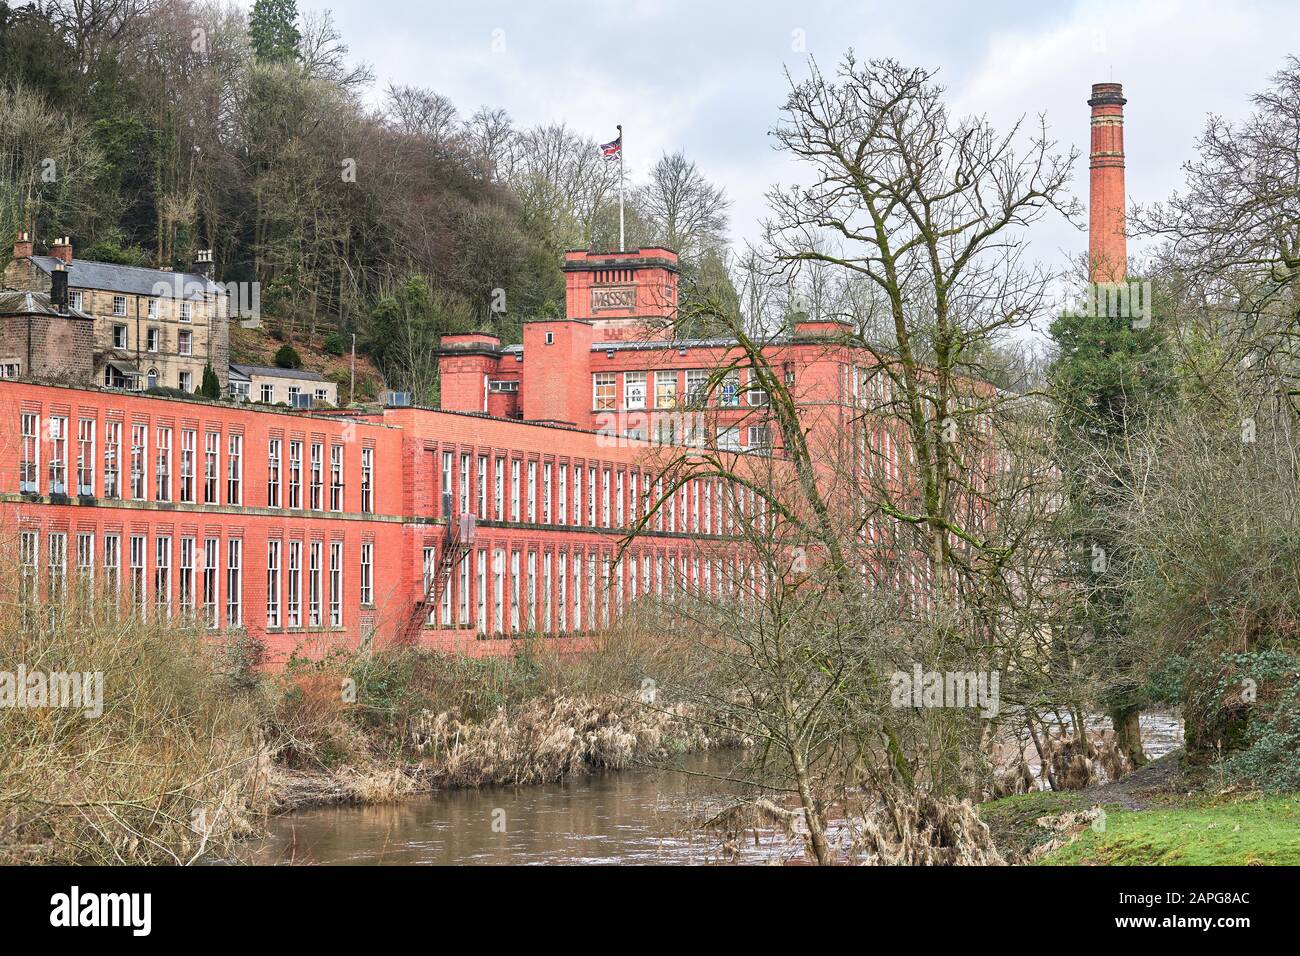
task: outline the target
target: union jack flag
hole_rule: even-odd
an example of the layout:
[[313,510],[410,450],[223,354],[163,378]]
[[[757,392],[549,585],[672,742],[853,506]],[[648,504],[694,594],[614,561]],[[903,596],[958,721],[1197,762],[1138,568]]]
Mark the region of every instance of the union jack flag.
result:
[[622,137],[621,126],[619,126],[619,136],[613,141],[599,146],[605,159],[609,161],[621,159]]

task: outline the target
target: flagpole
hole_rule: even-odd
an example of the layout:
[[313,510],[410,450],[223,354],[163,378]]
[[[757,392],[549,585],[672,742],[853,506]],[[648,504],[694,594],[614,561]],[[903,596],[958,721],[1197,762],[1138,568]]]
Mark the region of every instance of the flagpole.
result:
[[623,137],[623,129],[621,125],[618,125],[620,149],[619,148],[620,180],[619,196],[620,202],[620,231],[619,252],[624,251],[625,247],[624,222],[624,167],[623,154],[624,150]]

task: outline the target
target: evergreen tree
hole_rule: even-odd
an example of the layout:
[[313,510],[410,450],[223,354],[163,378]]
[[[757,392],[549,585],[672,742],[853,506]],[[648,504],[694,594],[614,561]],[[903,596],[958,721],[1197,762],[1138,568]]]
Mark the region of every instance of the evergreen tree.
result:
[[253,51],[260,61],[283,61],[297,58],[301,35],[297,27],[298,13],[295,0],[256,0],[249,18],[249,34]]
[[202,397],[214,399],[219,399],[221,396],[220,382],[214,370],[210,364],[206,364],[203,371],[202,379],[198,394]]
[[1062,314],[1050,329],[1057,353],[1047,375],[1057,411],[1055,453],[1068,500],[1062,542],[1070,561],[1070,576],[1084,597],[1074,624],[1095,672],[1102,678],[1101,704],[1109,711],[1119,743],[1135,766],[1145,763],[1137,721],[1143,702],[1144,675],[1134,673],[1129,652],[1129,599],[1124,587],[1124,555],[1116,523],[1125,481],[1125,438],[1140,431],[1174,390],[1161,329],[1168,318],[1148,295],[1143,316],[1135,317],[1132,309],[1088,308]]

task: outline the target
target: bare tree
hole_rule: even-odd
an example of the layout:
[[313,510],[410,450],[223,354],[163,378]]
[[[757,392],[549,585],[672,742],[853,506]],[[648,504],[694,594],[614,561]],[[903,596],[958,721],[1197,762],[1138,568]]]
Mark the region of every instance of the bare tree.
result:
[[636,190],[636,202],[647,229],[649,241],[663,244],[677,251],[683,260],[695,261],[708,249],[720,247],[725,244],[730,202],[723,189],[715,186],[706,179],[695,164],[680,151],[672,154],[664,153],[651,171],[648,181]]

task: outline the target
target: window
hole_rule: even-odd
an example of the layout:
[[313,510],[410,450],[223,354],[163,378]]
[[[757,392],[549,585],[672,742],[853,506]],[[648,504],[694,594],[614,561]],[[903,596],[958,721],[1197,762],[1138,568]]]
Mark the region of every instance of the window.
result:
[[677,371],[655,371],[655,407],[661,409],[676,407],[677,402]]
[[520,520],[520,463],[518,459],[512,459],[511,464],[511,520],[517,522]]
[[147,388],[152,389],[158,387],[159,381],[159,374],[157,368],[150,368],[146,374]]
[[158,318],[158,299],[152,297],[147,300],[146,312],[147,318],[154,319]]
[[181,302],[179,308],[179,321],[184,322],[191,322],[193,306],[191,302]]
[[[436,623],[435,608],[427,603],[435,582],[436,566],[436,549],[432,547],[424,547],[422,553],[422,592],[425,596],[426,605],[425,626],[432,626]],[[443,597],[444,603],[449,597],[449,588],[444,588]],[[449,617],[449,609],[445,611],[444,616]]]
[[557,502],[558,504],[558,517],[557,522],[562,525],[567,524],[568,484],[568,466],[565,464],[559,464],[559,478]]
[[360,603],[364,606],[369,606],[374,604],[372,571],[373,559],[373,543],[363,542],[360,548]]
[[260,401],[265,404],[273,404],[273,386],[269,384],[260,384]]
[[49,477],[51,494],[67,494],[67,465],[68,421],[66,417],[58,416],[51,416],[48,421],[50,448]]
[[748,444],[752,452],[763,454],[769,453],[771,448],[771,441],[770,426],[764,425],[756,425],[748,427]]
[[268,541],[267,564],[267,627],[276,628],[280,626],[280,563],[282,541],[272,539]]
[[178,353],[183,356],[188,356],[192,355],[192,332],[188,330],[181,330],[178,334]]
[[204,504],[218,504],[218,486],[220,434],[216,432],[206,432],[205,437],[204,489]]
[[607,528],[611,527],[612,514],[611,513],[611,470],[607,468],[602,471],[602,484],[601,513],[603,526]]
[[330,627],[343,627],[342,567],[343,563],[343,542],[333,541],[330,545],[329,593],[330,611]]
[[106,534],[104,538],[104,560],[103,564],[105,596],[114,612],[118,609],[120,598],[121,547],[120,536],[116,534]]
[[50,610],[54,612],[61,608],[66,599],[66,553],[67,535],[63,532],[51,532],[48,538],[48,564],[47,593]]
[[344,449],[342,445],[335,444],[331,446],[331,473],[330,496],[330,510],[336,512],[343,511],[344,495]]
[[624,373],[624,392],[625,408],[630,409],[644,409],[646,405],[646,372],[630,372]]
[[319,402],[324,402],[328,400],[328,393],[327,389],[321,388],[314,389],[314,399]]
[[84,302],[84,293],[80,291],[70,291],[69,296],[69,303],[72,309],[82,310]]
[[494,516],[496,520],[504,520],[504,458],[497,457],[495,461],[494,490]]
[[178,572],[178,605],[180,617],[184,620],[191,620],[194,615],[194,579],[195,539],[191,537],[182,537],[179,541]]
[[298,399],[302,389],[298,386],[288,386],[287,390],[288,404],[293,407],[297,407]]
[[21,416],[22,456],[20,466],[20,491],[26,493],[39,493],[39,480],[40,458],[39,415],[25,411]]
[[722,450],[733,451],[737,451],[741,449],[739,427],[729,427],[727,428],[718,428],[717,447]]
[[104,458],[104,498],[115,499],[120,497],[121,490],[119,485],[120,477],[120,461],[122,453],[122,426],[120,422],[109,421],[105,425]]
[[228,476],[227,505],[242,505],[242,435],[230,435],[228,442]]
[[468,513],[470,509],[470,469],[471,455],[462,453],[460,457],[459,484],[460,514]]
[[155,602],[158,609],[165,617],[170,618],[171,614],[171,585],[170,576],[171,554],[171,536],[158,536],[156,540],[155,589]]
[[[487,482],[488,458],[485,454],[478,456],[476,477],[477,483],[477,516],[481,519],[486,519],[488,515],[487,508]],[[364,456],[363,458],[363,469],[364,467]]]
[[751,369],[748,374],[748,379],[749,387],[747,391],[747,403],[751,406],[765,406],[770,404],[770,398],[768,392],[764,389],[757,387],[758,375]]
[[91,601],[95,593],[95,537],[94,533],[84,531],[77,534],[77,608],[84,616],[91,608]]
[[300,510],[302,498],[302,472],[303,464],[302,457],[303,443],[299,441],[289,441],[289,478],[287,507]]
[[36,591],[39,574],[38,563],[39,542],[37,531],[22,531],[19,538],[20,584],[20,602],[28,606],[37,599]]
[[288,549],[287,602],[287,626],[292,628],[301,627],[301,575],[302,543],[298,541],[290,541]]
[[504,584],[505,562],[504,552],[500,549],[496,549],[493,554],[493,633],[499,634],[503,632]]
[[159,501],[171,501],[171,429],[159,427],[157,431],[156,460],[156,490],[155,498]]
[[442,459],[441,484],[440,488],[442,513],[444,517],[450,517],[452,513],[452,504],[454,500],[453,477],[452,473],[453,455],[451,451],[443,451]]
[[242,625],[242,539],[228,539],[227,577],[227,610],[226,623],[228,628],[235,628]]
[[193,379],[191,371],[181,371],[178,375],[178,389],[184,392],[193,392]]
[[550,345],[554,344],[554,333],[548,330],[545,334],[545,344]]
[[537,471],[537,463],[533,461],[528,461],[527,482],[526,519],[530,524],[536,521]]
[[552,481],[553,465],[547,461],[543,466],[543,489],[542,512],[542,523],[550,525],[552,517]]
[[312,443],[310,451],[310,506],[312,510],[321,510],[323,501],[323,445],[319,443]]
[[146,476],[147,462],[147,426],[142,424],[132,424],[131,464],[131,496],[133,500],[144,500],[147,495],[147,480]]
[[119,350],[126,350],[129,348],[128,327],[127,325],[118,324],[113,326],[112,332],[113,336],[113,348]]
[[0,379],[16,379],[20,377],[21,373],[21,363],[13,362],[11,363],[0,363]]
[[486,609],[486,550],[477,550],[475,576],[475,593],[476,597],[475,622],[479,634],[486,634],[487,630]]
[[625,523],[624,473],[621,469],[616,473],[615,480],[615,506],[616,510],[615,521],[615,527],[623,527]]
[[688,369],[685,374],[687,403],[692,406],[699,407],[707,405],[708,401],[708,383],[709,371],[704,369]]
[[458,565],[458,624],[465,627],[470,623],[469,614],[469,577],[470,553],[467,549],[461,556]]
[[268,439],[268,446],[267,506],[271,508],[279,508],[281,492],[281,439]]
[[123,295],[113,295],[113,316],[123,317],[127,315],[126,306],[126,297]]
[[130,599],[133,612],[140,617],[144,617],[146,597],[145,568],[145,554],[146,540],[144,536],[132,535],[129,540],[130,580]]
[[615,406],[615,373],[597,373],[593,376],[594,384],[594,409],[599,410],[613,410]]
[[181,480],[180,497],[181,502],[195,502],[195,477],[196,433],[193,429],[183,429],[181,435],[181,448],[180,471]]
[[219,538],[205,538],[204,545],[202,587],[202,608],[203,620],[208,628],[215,628],[217,624],[217,583],[220,543]]
[[160,330],[156,327],[149,327],[146,331],[146,351],[158,353],[160,345]]
[[322,586],[323,560],[323,543],[319,541],[313,541],[309,544],[308,567],[308,602],[309,626],[313,628],[320,628],[323,623]]
[[724,377],[721,384],[719,400],[720,405],[726,407],[735,407],[739,405],[739,374],[735,371],[730,371]]

